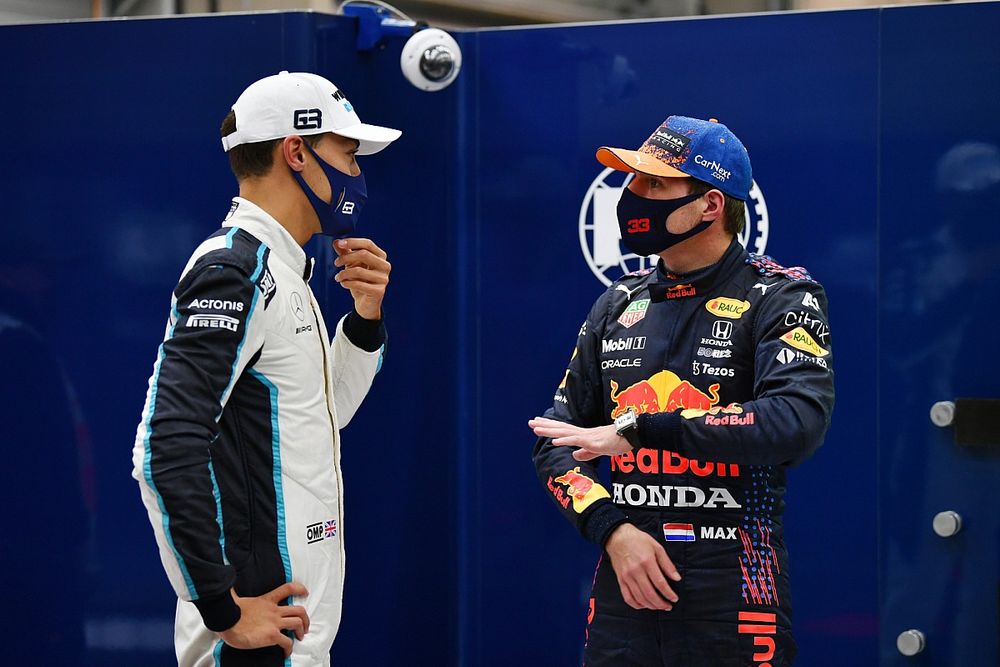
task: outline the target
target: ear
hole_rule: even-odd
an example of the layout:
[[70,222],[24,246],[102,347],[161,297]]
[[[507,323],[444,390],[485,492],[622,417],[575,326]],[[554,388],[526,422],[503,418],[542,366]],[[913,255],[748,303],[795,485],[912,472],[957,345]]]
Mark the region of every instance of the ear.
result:
[[281,156],[288,165],[295,171],[300,172],[304,169],[305,161],[305,153],[304,140],[299,136],[295,135],[291,135],[284,138],[276,149],[280,151]]
[[703,197],[706,207],[703,213],[703,219],[713,221],[719,218],[724,212],[725,200],[723,193],[715,188],[705,193]]

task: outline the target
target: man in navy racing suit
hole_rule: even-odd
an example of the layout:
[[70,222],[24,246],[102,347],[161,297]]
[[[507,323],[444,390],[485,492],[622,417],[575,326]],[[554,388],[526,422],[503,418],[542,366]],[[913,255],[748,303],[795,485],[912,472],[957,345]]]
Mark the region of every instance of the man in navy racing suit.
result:
[[[538,477],[562,513],[590,540],[603,547],[589,604],[585,666],[709,666],[790,665],[797,650],[792,636],[788,566],[781,521],[786,470],[819,448],[830,422],[834,396],[831,346],[825,291],[802,267],[784,268],[767,257],[748,254],[736,239],[744,224],[743,207],[752,183],[749,158],[741,142],[723,124],[671,115],[637,151],[601,147],[597,157],[605,166],[634,173],[617,207],[623,242],[638,255],[659,254],[657,268],[626,275],[599,297],[580,330],[575,351],[550,411],[528,423],[539,437],[533,454]],[[597,460],[609,455],[612,485],[609,490],[599,482]]]

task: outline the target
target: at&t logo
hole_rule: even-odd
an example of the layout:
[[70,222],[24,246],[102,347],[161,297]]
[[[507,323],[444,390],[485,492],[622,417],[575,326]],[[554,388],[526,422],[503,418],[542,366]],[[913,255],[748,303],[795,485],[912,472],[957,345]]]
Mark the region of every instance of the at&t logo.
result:
[[[607,167],[591,183],[584,197],[579,214],[579,238],[584,257],[593,273],[603,284],[608,285],[626,273],[655,266],[658,256],[640,257],[628,250],[621,242],[616,211],[621,192],[633,176]],[[749,199],[746,203],[746,225],[739,237],[739,242],[751,252],[761,254],[765,253],[769,232],[769,221],[767,207],[762,193],[757,183],[753,181]]]

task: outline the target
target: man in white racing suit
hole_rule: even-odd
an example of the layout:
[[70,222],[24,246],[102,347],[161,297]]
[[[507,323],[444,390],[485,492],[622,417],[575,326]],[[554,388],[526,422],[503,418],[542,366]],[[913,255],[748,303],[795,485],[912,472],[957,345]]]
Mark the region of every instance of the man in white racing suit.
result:
[[[391,268],[383,251],[370,240],[352,236],[367,193],[355,156],[375,154],[401,135],[397,130],[363,124],[342,92],[327,80],[314,74],[284,72],[259,80],[246,89],[222,124],[222,137],[241,190],[221,228],[193,252],[174,291],[165,336],[155,363],[133,452],[134,469],[167,575],[178,596],[174,641],[180,666],[325,665],[340,622],[345,562],[343,495],[339,431],[352,419],[381,365],[386,337],[381,308]],[[332,341],[309,283],[313,268],[302,247],[315,233],[333,236],[339,285],[351,291],[355,307],[337,325]]]

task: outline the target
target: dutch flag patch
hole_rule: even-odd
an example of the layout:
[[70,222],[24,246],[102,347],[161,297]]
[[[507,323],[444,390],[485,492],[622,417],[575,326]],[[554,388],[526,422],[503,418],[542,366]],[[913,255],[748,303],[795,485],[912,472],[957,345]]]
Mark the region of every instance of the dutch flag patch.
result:
[[664,537],[666,541],[695,541],[695,536],[693,524],[677,523],[663,523]]

